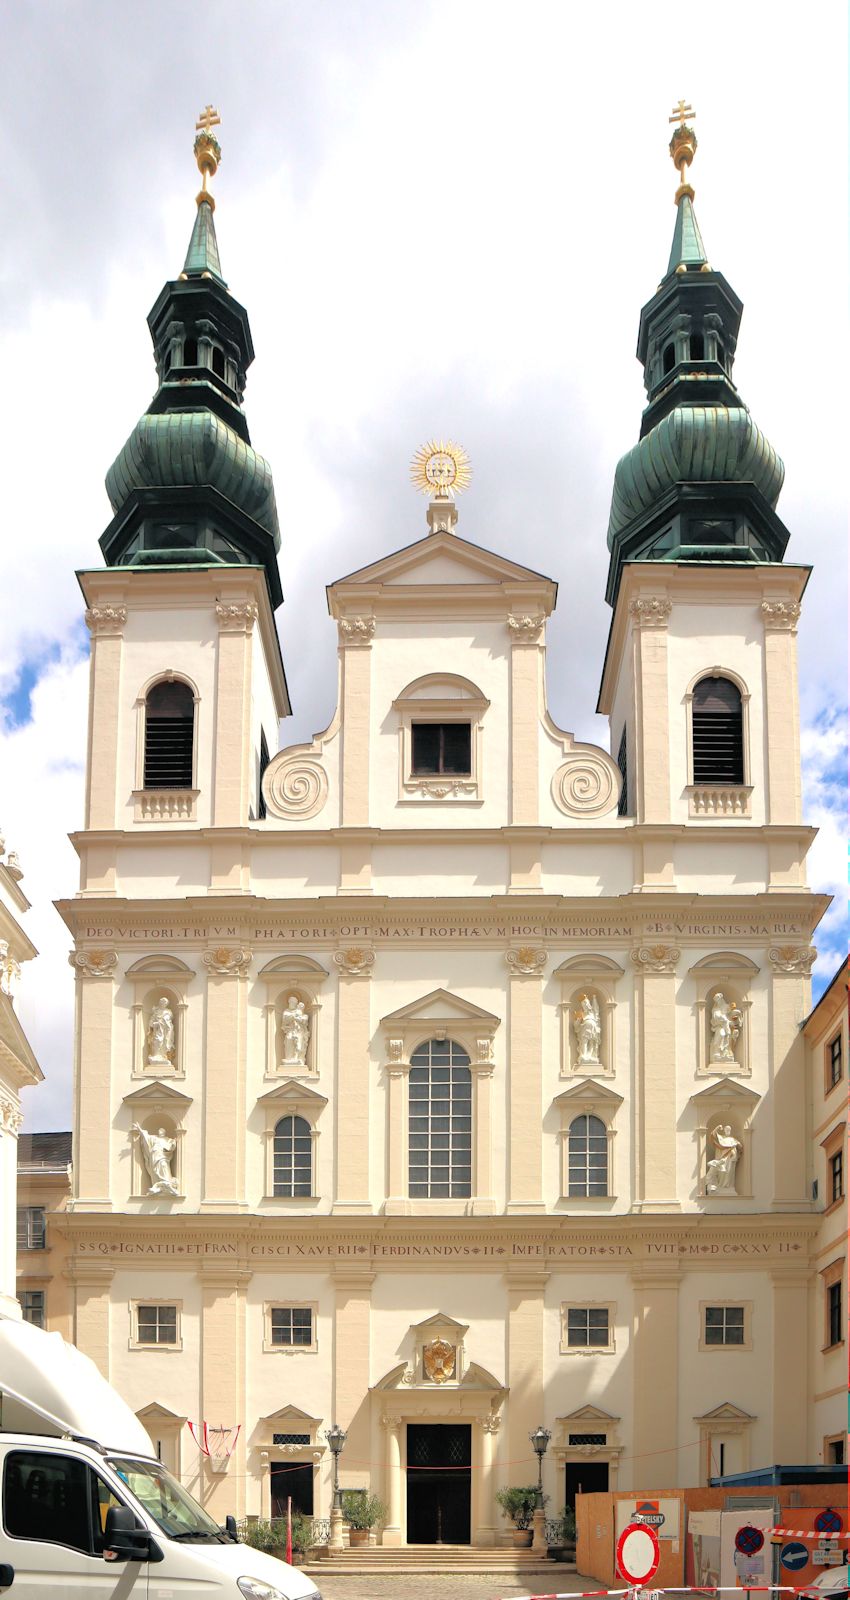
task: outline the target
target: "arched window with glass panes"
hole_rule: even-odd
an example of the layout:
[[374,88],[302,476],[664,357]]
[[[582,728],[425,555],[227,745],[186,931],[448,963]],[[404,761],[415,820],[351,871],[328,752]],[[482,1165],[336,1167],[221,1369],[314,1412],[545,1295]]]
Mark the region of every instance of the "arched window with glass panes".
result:
[[692,781],[694,785],[741,785],[745,784],[744,765],[743,695],[737,685],[726,676],[705,676],[695,684],[692,695],[692,752],[693,768]]
[[301,1116],[285,1116],[277,1122],[274,1129],[273,1150],[273,1193],[275,1197],[290,1198],[311,1197],[313,1192],[313,1178],[312,1131],[309,1123]]
[[472,1078],[469,1055],[456,1041],[432,1039],[419,1045],[411,1054],[409,1080],[409,1194],[411,1198],[430,1199],[469,1198],[472,1193]]
[[575,1118],[570,1124],[568,1136],[568,1197],[600,1197],[608,1195],[608,1138],[605,1124],[598,1117],[583,1114]]
[[194,753],[195,698],[192,689],[183,681],[174,679],[157,682],[149,689],[145,699],[145,725],[143,785],[145,789],[193,788]]

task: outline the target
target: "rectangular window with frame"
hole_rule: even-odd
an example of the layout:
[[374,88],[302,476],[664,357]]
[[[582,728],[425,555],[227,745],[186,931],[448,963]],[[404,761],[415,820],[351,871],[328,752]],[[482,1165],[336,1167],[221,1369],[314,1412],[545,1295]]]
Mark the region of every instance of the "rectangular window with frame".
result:
[[566,1332],[568,1348],[610,1348],[609,1307],[568,1307],[567,1312]]
[[829,1186],[830,1204],[835,1204],[843,1198],[844,1192],[843,1169],[843,1150],[840,1149],[829,1158]]
[[828,1348],[843,1343],[843,1304],[842,1283],[839,1279],[827,1286],[827,1326]]
[[177,1310],[176,1304],[137,1304],[135,1316],[136,1320],[136,1343],[140,1345],[176,1345],[178,1341]]
[[417,776],[450,775],[470,776],[471,772],[471,724],[467,722],[433,722],[421,723],[413,722],[411,726],[412,774]]
[[704,1341],[705,1346],[740,1347],[746,1344],[745,1327],[745,1309],[742,1305],[705,1306]]
[[276,1347],[312,1347],[314,1341],[313,1334],[313,1311],[310,1306],[304,1307],[272,1307],[270,1313],[270,1326],[271,1344]]
[[23,1320],[39,1328],[45,1328],[45,1290],[23,1290],[19,1297],[22,1310]]
[[841,1081],[843,1074],[843,1057],[842,1036],[840,1030],[826,1046],[826,1083],[827,1093]]
[[17,1248],[23,1250],[46,1249],[45,1208],[37,1207],[18,1207],[17,1212]]

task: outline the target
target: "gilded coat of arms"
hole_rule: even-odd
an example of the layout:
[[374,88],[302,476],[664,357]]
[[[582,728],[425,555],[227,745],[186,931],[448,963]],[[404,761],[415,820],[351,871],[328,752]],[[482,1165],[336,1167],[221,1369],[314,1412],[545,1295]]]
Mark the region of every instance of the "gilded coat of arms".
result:
[[438,1385],[454,1377],[456,1365],[456,1348],[441,1338],[423,1346],[423,1364],[426,1377]]

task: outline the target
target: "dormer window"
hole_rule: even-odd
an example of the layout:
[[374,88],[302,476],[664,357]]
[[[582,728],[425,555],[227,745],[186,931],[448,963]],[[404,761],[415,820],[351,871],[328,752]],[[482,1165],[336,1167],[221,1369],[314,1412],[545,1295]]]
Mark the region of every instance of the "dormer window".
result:
[[467,775],[471,774],[471,725],[467,722],[413,722],[411,726],[412,754],[412,771],[414,775],[444,774]]

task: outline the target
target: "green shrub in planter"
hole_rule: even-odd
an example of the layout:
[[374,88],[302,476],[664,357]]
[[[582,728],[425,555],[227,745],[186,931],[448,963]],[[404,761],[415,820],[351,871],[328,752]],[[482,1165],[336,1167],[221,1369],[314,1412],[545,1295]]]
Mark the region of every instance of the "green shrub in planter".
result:
[[[286,1517],[271,1519],[259,1519],[245,1524],[240,1531],[242,1541],[253,1548],[282,1557],[286,1546]],[[312,1544],[312,1519],[299,1512],[292,1512],[292,1553],[305,1554]]]
[[376,1523],[383,1521],[386,1515],[386,1506],[377,1496],[368,1495],[360,1491],[344,1490],[342,1496],[343,1516],[351,1528],[361,1531],[371,1530]]
[[[508,1486],[497,1491],[496,1498],[503,1515],[511,1519],[518,1530],[527,1530],[531,1525],[537,1502],[537,1486]],[[544,1505],[548,1496],[543,1496]]]
[[560,1541],[565,1544],[574,1544],[576,1539],[576,1518],[574,1508],[566,1507],[562,1513],[558,1527]]

